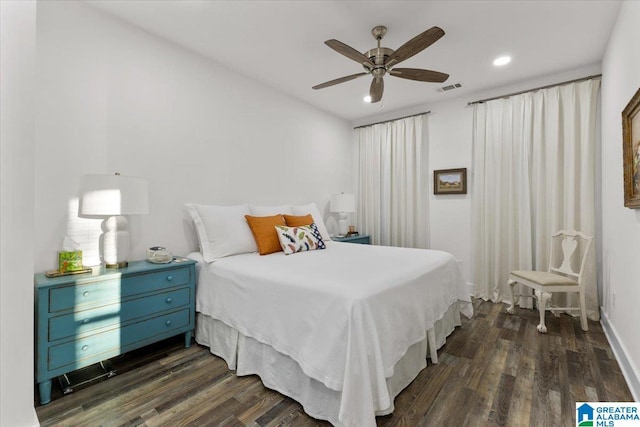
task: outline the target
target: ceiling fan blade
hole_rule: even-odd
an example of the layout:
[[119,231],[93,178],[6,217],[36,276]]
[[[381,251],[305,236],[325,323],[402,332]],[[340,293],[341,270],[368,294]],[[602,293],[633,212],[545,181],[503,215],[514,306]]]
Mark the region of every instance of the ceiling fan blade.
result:
[[320,89],[328,87],[337,84],[349,81],[354,79],[369,74],[364,72],[363,72],[361,73],[354,74],[352,75],[346,76],[326,82],[312,87],[314,88],[312,89]]
[[441,38],[446,33],[441,28],[434,26],[415,37],[404,44],[399,48],[390,56],[385,64],[388,68],[403,61],[415,55],[431,45]]
[[395,77],[425,82],[432,82],[441,83],[447,80],[449,76],[448,74],[430,70],[409,68],[397,68],[390,71],[389,70],[389,74]]
[[382,77],[375,77],[372,81],[370,88],[370,92],[369,94],[371,98],[371,103],[379,102],[382,98],[384,87],[384,81]]
[[325,44],[339,53],[361,64],[366,64],[373,68],[374,64],[369,58],[360,52],[349,46],[335,39],[325,41]]

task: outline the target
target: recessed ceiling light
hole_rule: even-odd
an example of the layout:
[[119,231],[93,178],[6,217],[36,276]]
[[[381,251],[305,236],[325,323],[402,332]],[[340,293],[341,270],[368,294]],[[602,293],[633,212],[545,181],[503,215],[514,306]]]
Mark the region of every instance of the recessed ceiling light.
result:
[[363,101],[367,103],[371,103],[371,97],[372,96],[368,95],[364,97],[363,100]]
[[511,57],[509,56],[502,56],[497,58],[493,61],[493,65],[496,66],[503,66],[511,62]]

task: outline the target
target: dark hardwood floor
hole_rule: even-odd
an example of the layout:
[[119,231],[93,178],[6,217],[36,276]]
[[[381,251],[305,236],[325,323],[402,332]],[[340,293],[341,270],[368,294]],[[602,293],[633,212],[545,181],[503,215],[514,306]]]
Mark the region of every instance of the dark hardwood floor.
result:
[[[589,332],[583,332],[576,317],[547,315],[548,335],[536,333],[537,311],[520,309],[513,317],[505,313],[506,306],[475,300],[475,315],[453,333],[439,352],[439,365],[430,365],[396,398],[394,414],[378,418],[378,426],[575,426],[575,401],[633,401],[632,397],[599,323],[589,321]],[[264,387],[256,376],[238,377],[228,370],[224,361],[210,354],[208,349],[195,344],[189,349],[183,348],[181,336],[111,360],[119,372],[115,377],[83,387],[64,397],[54,384],[53,403],[35,408],[42,426],[176,426],[197,425],[220,426],[330,426],[306,415],[298,403]]]

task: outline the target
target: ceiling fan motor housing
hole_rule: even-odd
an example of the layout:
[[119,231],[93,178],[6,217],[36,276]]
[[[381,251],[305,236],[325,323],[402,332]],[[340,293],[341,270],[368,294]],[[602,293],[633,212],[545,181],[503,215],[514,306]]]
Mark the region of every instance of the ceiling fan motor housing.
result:
[[364,53],[365,56],[369,57],[372,62],[377,66],[384,66],[386,59],[394,53],[394,50],[384,47],[379,47],[370,50]]

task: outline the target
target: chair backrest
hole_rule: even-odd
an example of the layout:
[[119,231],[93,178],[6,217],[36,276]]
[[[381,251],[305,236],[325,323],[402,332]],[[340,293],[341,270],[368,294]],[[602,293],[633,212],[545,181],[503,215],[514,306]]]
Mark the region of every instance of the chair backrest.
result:
[[574,278],[580,283],[592,244],[593,237],[578,231],[572,230],[561,230],[552,235],[549,272],[560,273]]

